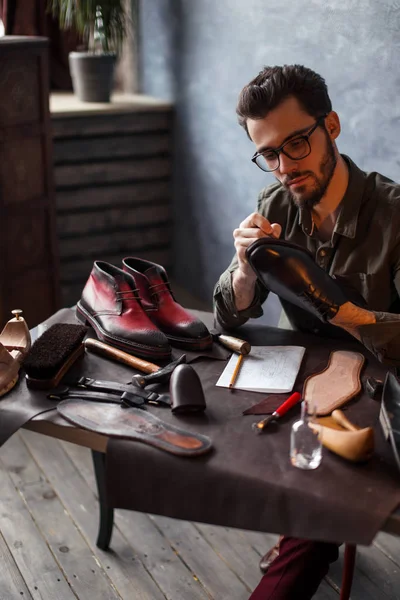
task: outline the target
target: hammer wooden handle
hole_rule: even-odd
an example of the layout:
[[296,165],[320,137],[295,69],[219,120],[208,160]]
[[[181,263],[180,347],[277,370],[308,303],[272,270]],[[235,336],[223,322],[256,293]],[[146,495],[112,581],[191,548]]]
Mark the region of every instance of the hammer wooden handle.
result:
[[84,342],[85,349],[108,358],[113,359],[135,369],[136,369],[145,373],[153,373],[159,370],[159,366],[139,358],[92,338],[87,338]]

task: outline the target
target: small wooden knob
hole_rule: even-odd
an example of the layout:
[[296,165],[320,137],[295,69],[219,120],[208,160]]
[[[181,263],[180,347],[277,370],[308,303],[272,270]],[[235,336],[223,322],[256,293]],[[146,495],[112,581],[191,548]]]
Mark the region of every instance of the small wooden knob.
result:
[[10,312],[15,316],[15,318],[18,320],[20,320],[21,317],[23,312],[22,309],[15,309]]

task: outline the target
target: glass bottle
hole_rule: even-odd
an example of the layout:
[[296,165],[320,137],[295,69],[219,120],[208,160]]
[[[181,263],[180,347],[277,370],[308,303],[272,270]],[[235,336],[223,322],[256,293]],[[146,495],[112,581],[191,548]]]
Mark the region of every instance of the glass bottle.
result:
[[315,406],[304,399],[301,405],[301,418],[293,424],[291,432],[291,438],[290,457],[292,465],[299,468],[308,470],[315,469],[320,465],[322,458],[322,444],[316,433],[309,427],[309,423],[315,419],[316,413]]

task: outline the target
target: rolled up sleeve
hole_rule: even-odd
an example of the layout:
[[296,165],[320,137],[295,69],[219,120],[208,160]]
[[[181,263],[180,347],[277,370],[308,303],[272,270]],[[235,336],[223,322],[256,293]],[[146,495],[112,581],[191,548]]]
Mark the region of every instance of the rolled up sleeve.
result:
[[214,315],[217,322],[223,327],[227,329],[238,327],[247,322],[249,318],[257,318],[263,315],[262,305],[265,301],[268,295],[268,291],[257,281],[255,287],[255,293],[251,305],[244,310],[238,311],[236,308],[232,282],[232,275],[236,267],[232,264],[221,276],[214,289],[213,301],[214,305]]

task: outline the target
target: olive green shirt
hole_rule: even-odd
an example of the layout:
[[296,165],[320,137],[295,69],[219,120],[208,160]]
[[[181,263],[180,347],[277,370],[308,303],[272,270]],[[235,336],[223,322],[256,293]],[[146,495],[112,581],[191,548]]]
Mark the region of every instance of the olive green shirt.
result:
[[[291,199],[289,194],[279,182],[264,188],[259,195],[257,210],[272,223],[279,223],[282,227],[281,238],[295,243],[309,250],[313,255],[317,264],[337,280],[348,294],[348,298],[356,303],[361,293],[367,308],[375,313],[377,323],[358,327],[362,343],[382,361],[388,364],[400,365],[400,313],[400,277],[400,185],[375,172],[367,173],[360,170],[347,156],[343,156],[349,168],[349,180],[346,192],[340,204],[335,225],[330,240],[322,241],[314,230],[310,212],[299,208]],[[250,318],[260,317],[263,313],[262,306],[268,295],[268,290],[257,279],[254,300],[246,310],[237,311],[232,286],[232,274],[238,267],[236,255],[228,268],[221,276],[214,290],[214,310],[217,321],[227,329],[242,325]],[[344,330],[328,323],[324,323],[306,311],[286,301],[280,300],[292,328],[332,337],[350,337]]]

